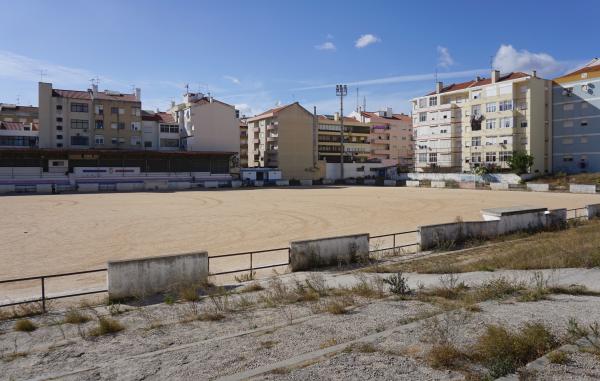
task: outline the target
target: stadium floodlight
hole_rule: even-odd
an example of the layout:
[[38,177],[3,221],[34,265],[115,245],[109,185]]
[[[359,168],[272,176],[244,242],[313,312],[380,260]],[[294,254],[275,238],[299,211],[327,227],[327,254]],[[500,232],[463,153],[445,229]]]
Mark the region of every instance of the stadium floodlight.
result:
[[347,94],[347,85],[342,84],[338,84],[336,87],[336,96],[340,96],[340,171],[341,179],[344,180],[344,127],[343,104],[343,99]]

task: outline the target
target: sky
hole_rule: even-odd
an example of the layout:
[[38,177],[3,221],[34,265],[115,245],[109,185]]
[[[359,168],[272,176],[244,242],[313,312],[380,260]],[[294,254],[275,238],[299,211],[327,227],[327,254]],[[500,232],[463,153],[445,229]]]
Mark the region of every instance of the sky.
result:
[[409,100],[433,90],[436,78],[446,84],[473,79],[476,75],[488,76],[492,67],[503,72],[536,70],[547,79],[558,76],[600,55],[600,40],[591,36],[597,35],[597,25],[587,15],[600,15],[600,2],[595,0],[493,1],[471,0],[437,1],[352,1],[308,0],[286,1],[264,0],[240,1],[160,0],[0,0],[0,102],[37,105],[37,81],[52,82],[55,88],[83,90],[89,88],[93,78],[99,79],[99,88],[131,93],[134,87],[141,87],[143,108],[166,110],[172,101],[180,102],[187,83],[190,91],[208,93],[218,99],[236,106],[243,114],[251,116],[278,105],[298,101],[311,112],[315,105],[319,113],[333,113],[339,109],[339,99],[335,94],[335,83],[348,84],[348,96],[344,99],[346,115],[364,101],[370,111],[392,107],[395,112],[410,112]]

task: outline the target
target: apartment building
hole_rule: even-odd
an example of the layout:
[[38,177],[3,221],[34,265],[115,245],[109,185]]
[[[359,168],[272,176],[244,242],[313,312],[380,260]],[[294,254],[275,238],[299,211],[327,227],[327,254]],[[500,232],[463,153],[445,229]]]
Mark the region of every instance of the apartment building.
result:
[[164,112],[155,112],[142,110],[142,134],[143,148],[146,150],[173,151],[178,151],[182,149],[181,145],[180,130],[179,124],[171,114]]
[[570,173],[593,172],[600,172],[600,59],[596,58],[579,69],[554,79],[552,89],[553,129],[553,171]]
[[39,82],[39,142],[41,148],[62,148],[85,149],[89,148],[104,149],[120,149],[131,150],[142,149],[142,128],[140,88],[133,94],[126,94],[114,91],[99,91],[97,85],[92,85],[92,88],[84,91],[54,89],[51,83]]
[[235,107],[215,99],[209,95],[187,92],[183,98],[183,103],[177,105],[173,104],[169,112],[174,118],[175,122],[179,124],[181,132],[181,146],[186,151],[209,152],[221,152],[238,153],[240,148],[240,138],[239,121],[236,117],[236,111]]
[[8,122],[4,121],[0,121],[0,148],[36,148],[38,145],[38,140],[39,132],[37,123]]
[[314,146],[314,116],[297,102],[291,104],[271,109],[253,117],[247,119],[248,143],[248,168],[279,168],[283,179],[317,179],[323,177],[324,168],[317,161]]
[[38,107],[30,106],[24,106],[13,104],[4,103],[0,103],[0,121],[9,122],[16,122],[24,124],[30,124],[39,122],[39,116]]
[[[369,158],[371,154],[371,147],[370,142],[371,128],[369,124],[350,117],[344,117],[344,162],[366,162]],[[339,163],[341,150],[341,119],[338,113],[331,115],[318,115],[318,159],[331,163]]]
[[412,166],[414,156],[413,143],[412,122],[410,116],[403,114],[394,114],[391,108],[387,108],[385,111],[367,112],[368,111],[352,112],[350,116],[370,126],[370,133],[369,140],[371,152],[370,151],[369,159],[381,160],[381,162],[392,165]]
[[437,167],[453,171],[472,172],[476,167],[485,166],[491,169],[507,169],[509,160],[515,151],[523,151],[535,157],[531,171],[535,173],[548,173],[551,169],[551,154],[552,148],[550,143],[551,129],[550,121],[551,109],[550,81],[537,77],[535,72],[531,75],[519,72],[502,75],[497,70],[493,70],[490,78],[478,77],[474,80],[444,87],[442,83],[438,83],[435,91],[426,96],[413,100],[413,119],[415,133],[417,169]]
[[245,119],[240,121],[240,149],[239,160],[240,168],[248,168],[248,125]]

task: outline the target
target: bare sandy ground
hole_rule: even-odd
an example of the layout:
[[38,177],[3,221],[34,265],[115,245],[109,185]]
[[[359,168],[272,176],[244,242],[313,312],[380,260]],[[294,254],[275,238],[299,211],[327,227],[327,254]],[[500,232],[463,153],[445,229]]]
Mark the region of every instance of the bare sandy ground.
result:
[[[105,266],[107,260],[206,250],[210,255],[288,246],[291,240],[357,233],[382,234],[415,229],[418,225],[449,222],[460,216],[466,220],[480,220],[480,209],[524,204],[554,208],[573,208],[599,202],[599,196],[562,193],[503,192],[448,189],[363,187],[331,187],[327,188],[299,188],[201,191],[187,191],[172,193],[127,193],[9,196],[0,197],[0,279],[90,269]],[[248,258],[233,258],[223,265],[244,265]],[[274,259],[257,257],[253,260],[256,265]],[[278,258],[284,260],[287,254],[281,253]]]

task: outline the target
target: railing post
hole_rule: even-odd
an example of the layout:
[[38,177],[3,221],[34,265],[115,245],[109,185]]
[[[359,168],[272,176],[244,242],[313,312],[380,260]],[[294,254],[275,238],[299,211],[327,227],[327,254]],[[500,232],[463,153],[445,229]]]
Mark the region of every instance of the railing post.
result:
[[252,274],[253,264],[253,252],[250,252],[250,274]]
[[292,248],[288,247],[288,266],[291,262],[291,249]]
[[42,299],[42,309],[44,313],[46,312],[45,295],[45,279],[44,277],[40,277],[41,281]]
[[210,263],[211,257],[209,257],[211,256],[207,257],[207,274],[210,275]]
[[393,234],[393,249],[397,248],[396,247],[396,234]]

